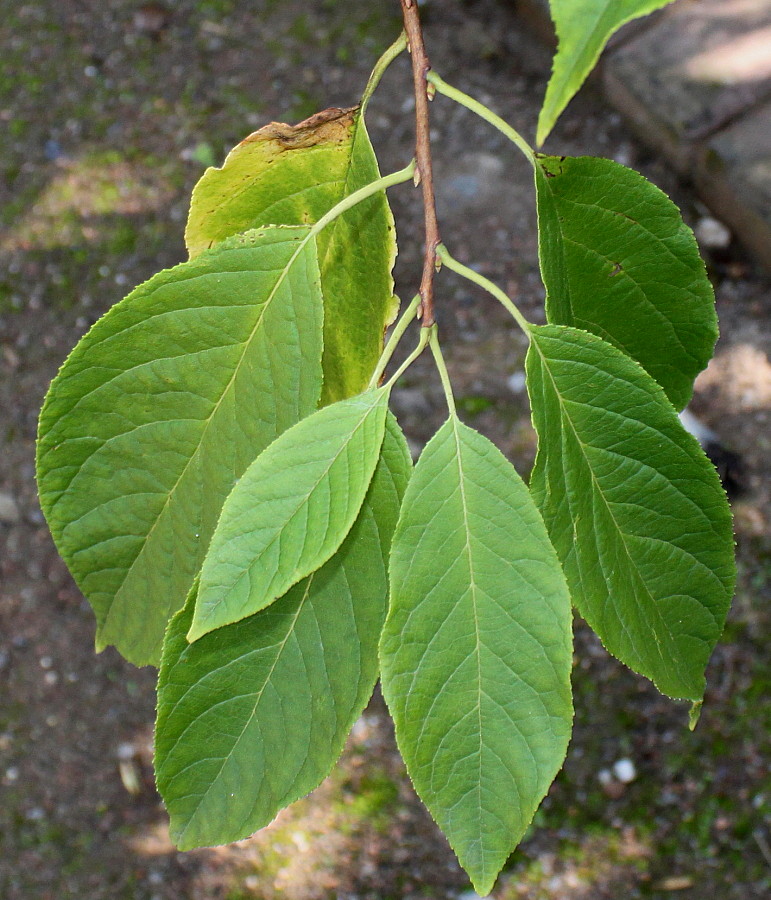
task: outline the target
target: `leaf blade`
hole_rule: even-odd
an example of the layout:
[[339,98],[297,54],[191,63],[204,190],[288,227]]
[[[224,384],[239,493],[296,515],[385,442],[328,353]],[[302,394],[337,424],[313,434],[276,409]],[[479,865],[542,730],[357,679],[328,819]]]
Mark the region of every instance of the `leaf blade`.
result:
[[608,40],[621,26],[634,19],[648,14],[667,5],[673,0],[550,0],[551,15],[556,27],[559,44],[553,64],[553,71],[539,117],[537,132],[537,145],[541,146],[551,131],[558,117],[581,86],[595,64]]
[[373,475],[383,441],[389,390],[381,388],[324,407],[281,434],[248,468],[227,499],[201,570],[199,594],[188,638],[193,642],[211,630],[233,623],[264,608],[329,559],[339,547],[356,518]]
[[546,307],[548,322],[585,329],[612,343],[641,364],[664,389],[673,404],[680,410],[690,401],[694,379],[710,360],[718,334],[713,291],[694,237],[670,199],[638,173],[612,161],[587,157],[538,157],[535,169],[539,225],[539,256],[547,297]]
[[49,389],[40,420],[37,465],[41,504],[59,550],[97,615],[97,648],[114,643],[127,659],[139,665],[158,662],[167,617],[182,606],[201,562],[225,496],[252,458],[281,432],[315,407],[321,386],[322,303],[315,248],[306,229],[266,229],[229,241],[195,260],[154,276],[105,315],[77,345]]
[[[511,850],[518,843],[565,756],[572,720],[569,678],[572,658],[570,601],[559,564],[535,505],[513,468],[486,439],[451,417],[426,447],[407,489],[390,556],[391,606],[381,642],[382,687],[396,726],[397,740],[416,790],[444,832],[480,894],[488,893]],[[512,552],[512,540],[518,541],[519,553]]]
[[[326,110],[295,126],[273,122],[248,137],[232,150],[221,169],[208,169],[194,189],[186,232],[186,241],[191,257],[229,236],[260,225],[275,224],[299,225],[316,222],[339,201],[381,176],[360,108]],[[317,237],[325,307],[323,404],[364,391],[381,351],[383,333],[397,313],[398,301],[393,294],[392,271],[396,256],[394,221],[384,191],[342,214]]]
[[[193,599],[170,623],[159,680],[158,721],[156,729],[156,767],[158,786],[169,811],[174,841],[181,850],[240,840],[270,822],[280,809],[314,789],[328,773],[342,750],[347,733],[369,699],[377,677],[377,643],[386,612],[387,586],[385,561],[411,464],[395,421],[389,418],[381,456],[359,516],[348,537],[332,559],[270,607],[188,645],[185,635],[192,620]],[[234,701],[233,683],[251,699]],[[218,736],[240,734],[239,739],[222,740]]]
[[704,692],[704,668],[723,626],[732,595],[735,573],[730,509],[716,473],[694,438],[685,432],[659,386],[632,360],[596,336],[562,326],[534,326],[526,368],[539,447],[530,487],[545,520],[566,575],[574,603],[610,652],[631,668],[651,679],[662,692],[677,698],[699,700]]

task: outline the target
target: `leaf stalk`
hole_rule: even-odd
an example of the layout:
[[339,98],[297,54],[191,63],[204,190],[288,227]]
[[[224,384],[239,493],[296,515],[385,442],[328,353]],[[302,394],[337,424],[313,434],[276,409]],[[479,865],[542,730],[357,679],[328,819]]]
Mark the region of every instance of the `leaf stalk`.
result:
[[390,389],[403,374],[422,353],[426,346],[428,345],[431,332],[431,329],[424,327],[421,330],[419,341],[417,346],[388,381],[384,387]]
[[387,48],[375,64],[364,91],[361,102],[361,111],[363,115],[369,102],[385,72],[390,65],[407,47],[407,35],[403,30],[394,43]]
[[429,345],[437,367],[447,403],[450,416],[454,418],[456,415],[456,408],[449,376],[439,343],[438,336],[438,329],[436,325],[431,329],[430,336]]
[[377,385],[400,340],[415,317],[420,303],[420,296],[418,293],[413,299],[395,325],[373,373],[367,389],[372,389]]
[[506,308],[530,340],[531,334],[531,324],[527,321],[518,308],[503,290],[484,276],[454,259],[442,243],[437,249],[437,255],[441,262],[451,270],[481,287],[497,299]]
[[319,234],[324,228],[341,215],[353,207],[379,192],[396,185],[407,182],[413,178],[416,170],[416,162],[414,158],[406,167],[391,174],[375,180],[349,195],[333,207],[312,226],[308,237],[312,238]]
[[468,109],[493,126],[518,147],[532,165],[536,164],[534,151],[520,133],[499,116],[479,101],[447,83],[434,71],[430,71],[425,78],[434,87],[436,91]]

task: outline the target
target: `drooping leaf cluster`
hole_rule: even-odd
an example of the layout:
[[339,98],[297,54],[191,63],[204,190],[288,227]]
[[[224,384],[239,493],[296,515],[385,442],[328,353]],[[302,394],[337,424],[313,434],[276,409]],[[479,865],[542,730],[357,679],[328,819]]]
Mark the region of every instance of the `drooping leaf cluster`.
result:
[[[363,106],[325,111],[296,126],[272,123],[237,145],[220,169],[208,169],[194,190],[186,234],[190,260],[155,276],[108,312],[77,345],[50,388],[40,419],[38,475],[42,505],[58,548],[97,616],[97,648],[111,644],[136,665],[159,664],[156,773],[176,844],[183,849],[238,840],[270,822],[279,810],[310,791],[328,774],[380,676],[406,766],[416,788],[480,893],[488,893],[562,764],[571,732],[572,605],[576,607],[613,655],[672,697],[701,701],[706,663],[723,627],[735,578],[730,513],[715,471],[677,416],[713,351],[717,330],[712,292],[692,236],[672,203],[642,176],[608,160],[529,155],[534,169],[547,325],[533,326],[516,314],[530,341],[525,371],[539,450],[529,486],[490,441],[458,420],[435,329],[424,329],[418,348],[394,376],[380,384],[395,341],[383,351],[383,333],[397,315],[391,272],[396,252],[393,219],[382,187],[410,179],[412,168],[382,180],[364,122]],[[619,23],[663,3],[586,4],[581,16],[552,0],[562,42],[539,128],[548,130]],[[404,436],[387,406],[392,387],[406,365],[430,344],[447,394],[449,416],[413,467]],[[394,330],[398,339],[414,316],[414,302]]]

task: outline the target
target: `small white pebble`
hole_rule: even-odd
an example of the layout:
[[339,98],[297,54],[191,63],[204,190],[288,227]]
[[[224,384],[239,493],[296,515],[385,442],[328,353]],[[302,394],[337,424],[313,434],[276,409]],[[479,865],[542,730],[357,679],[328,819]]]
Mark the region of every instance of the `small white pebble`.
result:
[[19,771],[17,767],[9,767],[5,773],[5,777],[6,781],[10,782],[14,782],[18,779],[19,775]]
[[608,785],[613,779],[612,773],[607,769],[601,769],[597,774],[598,780],[602,786]]
[[9,524],[13,524],[19,521],[20,515],[19,509],[15,500],[10,494],[0,493],[0,522],[4,522]]
[[50,669],[53,663],[52,657],[48,656],[42,656],[39,661],[39,665],[44,669]]
[[45,683],[49,685],[54,685],[58,682],[59,678],[58,674],[53,671],[46,671],[44,678]]
[[720,249],[725,249],[731,243],[731,233],[725,225],[716,219],[711,217],[704,217],[696,224],[695,233],[697,240],[701,246],[709,248]]
[[133,758],[136,752],[134,745],[129,742],[121,742],[116,749],[116,755],[119,760],[129,760]]
[[636,769],[633,762],[626,757],[615,762],[613,766],[613,773],[618,781],[624,784],[632,783],[637,775]]

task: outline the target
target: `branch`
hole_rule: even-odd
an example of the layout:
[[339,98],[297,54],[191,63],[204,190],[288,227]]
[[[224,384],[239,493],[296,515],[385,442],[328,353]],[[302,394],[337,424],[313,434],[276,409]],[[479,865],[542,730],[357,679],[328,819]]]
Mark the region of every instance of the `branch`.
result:
[[416,110],[416,176],[422,187],[425,228],[425,246],[423,272],[419,292],[421,300],[419,312],[423,328],[431,327],[434,323],[433,283],[437,265],[437,248],[441,242],[436,212],[431,155],[428,84],[426,78],[431,68],[424,45],[417,0],[400,0],[402,8],[405,29],[411,54]]

